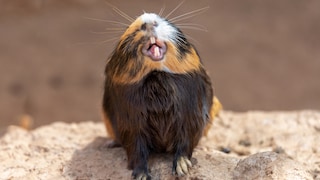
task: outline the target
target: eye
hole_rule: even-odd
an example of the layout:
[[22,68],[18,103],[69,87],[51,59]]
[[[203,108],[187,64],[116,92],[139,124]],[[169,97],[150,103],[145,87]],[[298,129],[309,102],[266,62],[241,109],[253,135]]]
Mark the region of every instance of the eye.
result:
[[146,30],[146,23],[143,23],[141,26],[141,30]]
[[159,26],[158,25],[158,24],[155,20],[153,23],[154,28],[155,27]]

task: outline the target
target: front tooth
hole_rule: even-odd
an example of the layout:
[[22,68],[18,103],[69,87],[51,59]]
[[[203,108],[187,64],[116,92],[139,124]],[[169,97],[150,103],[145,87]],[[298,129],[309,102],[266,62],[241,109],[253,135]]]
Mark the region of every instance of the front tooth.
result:
[[156,40],[155,42],[155,37],[150,37],[150,40],[151,44],[155,44]]
[[160,56],[160,54],[159,47],[156,47],[155,50],[155,55],[156,57]]

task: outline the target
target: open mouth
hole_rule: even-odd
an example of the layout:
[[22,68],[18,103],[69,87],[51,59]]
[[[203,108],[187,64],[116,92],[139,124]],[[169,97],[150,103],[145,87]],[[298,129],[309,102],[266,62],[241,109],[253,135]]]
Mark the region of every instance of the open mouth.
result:
[[147,56],[151,58],[151,59],[155,61],[159,61],[163,59],[164,55],[166,52],[166,44],[162,41],[153,36],[152,35],[146,44],[143,48],[142,52]]

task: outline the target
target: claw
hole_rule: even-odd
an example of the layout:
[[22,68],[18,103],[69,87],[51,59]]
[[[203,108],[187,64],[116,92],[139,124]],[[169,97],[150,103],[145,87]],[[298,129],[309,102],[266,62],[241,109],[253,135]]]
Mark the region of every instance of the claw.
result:
[[134,177],[135,180],[149,180],[152,178],[150,176],[144,173],[141,173]]
[[103,146],[103,147],[112,148],[121,147],[121,144],[114,140],[109,141],[111,140],[107,141],[106,141]]
[[175,171],[175,173],[179,176],[183,176],[188,174],[190,166],[191,167],[192,167],[192,163],[191,162],[187,157],[183,156],[179,157],[177,161],[177,165]]

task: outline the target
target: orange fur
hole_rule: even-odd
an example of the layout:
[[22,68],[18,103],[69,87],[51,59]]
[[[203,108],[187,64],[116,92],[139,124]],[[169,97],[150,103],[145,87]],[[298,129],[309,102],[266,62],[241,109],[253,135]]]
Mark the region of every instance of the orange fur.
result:
[[119,76],[113,76],[113,81],[114,83],[123,84],[132,84],[141,80],[145,75],[154,70],[159,69],[160,69],[161,65],[161,63],[159,62],[154,62],[150,60],[144,61],[142,69],[138,72],[136,76],[132,77],[129,73],[129,69],[134,68],[135,64],[134,60],[128,60],[130,61],[126,67],[122,67],[125,69],[123,73]]
[[216,96],[214,96],[213,101],[213,105],[210,112],[210,121],[205,128],[204,131],[203,135],[206,136],[208,135],[208,131],[209,131],[212,125],[215,118],[216,117],[217,117],[219,113],[223,108],[222,104],[220,102]]
[[175,46],[171,43],[168,43],[167,46],[168,51],[166,55],[166,58],[163,64],[167,68],[173,73],[182,74],[190,72],[199,70],[200,68],[200,60],[195,51],[192,47],[191,49],[191,53],[187,54],[185,58],[182,60],[180,60],[176,57],[180,56],[177,53],[178,51]]
[[103,117],[104,123],[106,127],[107,132],[108,134],[111,139],[115,140],[115,135],[110,121],[105,111],[101,111],[103,112]]
[[[148,57],[144,57],[143,60],[143,64],[141,69],[137,75],[133,77],[129,74],[129,70],[133,68],[135,68],[135,59],[129,60],[129,61],[126,67],[122,67],[126,73],[122,73],[122,74],[118,76],[114,76],[113,80],[115,83],[124,84],[132,84],[141,80],[145,75],[154,70],[168,70],[174,73],[178,74],[182,74],[199,70],[201,65],[200,60],[195,51],[192,47],[191,49],[191,53],[187,54],[185,58],[183,60],[179,60],[176,48],[172,43],[167,43],[167,50],[165,58],[163,61],[154,61],[152,60]],[[139,51],[139,53],[142,48],[140,44]],[[141,53],[141,57],[143,56]]]
[[123,40],[125,39],[125,37],[133,33],[136,29],[140,29],[140,27],[142,24],[143,23],[141,19],[139,18],[136,20],[129,26],[121,37],[120,39]]
[[135,43],[136,42],[143,38],[145,34],[141,32],[139,32],[139,34],[138,32],[134,38]]

